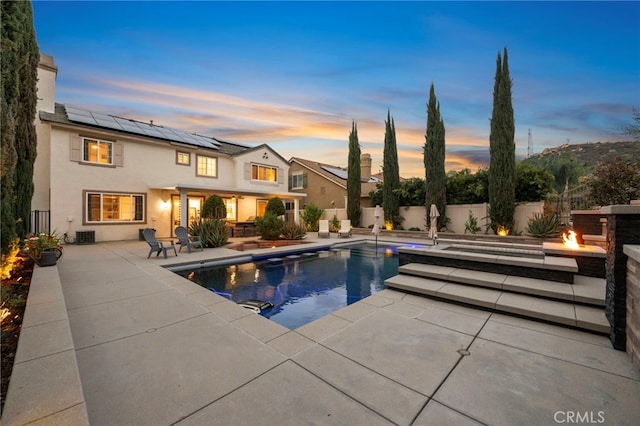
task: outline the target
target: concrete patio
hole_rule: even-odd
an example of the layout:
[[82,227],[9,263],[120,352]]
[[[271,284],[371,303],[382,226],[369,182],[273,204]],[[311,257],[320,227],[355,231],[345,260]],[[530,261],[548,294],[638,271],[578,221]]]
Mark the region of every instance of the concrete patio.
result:
[[[57,266],[62,294],[54,292],[53,268],[40,268],[49,281],[36,289],[36,301],[30,299],[25,320],[26,341],[21,339],[2,424],[182,425],[317,424],[354,425],[396,424],[403,425],[476,424],[497,425],[575,423],[636,424],[640,415],[640,373],[633,368],[626,354],[612,349],[610,341],[603,336],[446,303],[387,289],[293,331],[257,315],[163,268],[169,265],[200,262],[248,254],[222,248],[149,259],[145,242],[128,241],[66,247],[64,258]],[[77,362],[77,381],[60,372],[59,363]],[[308,239],[310,246],[341,242],[336,239],[315,239],[312,233]],[[46,385],[39,379],[57,374],[65,376]],[[62,307],[69,318],[49,313]],[[70,339],[57,339],[70,331]]]

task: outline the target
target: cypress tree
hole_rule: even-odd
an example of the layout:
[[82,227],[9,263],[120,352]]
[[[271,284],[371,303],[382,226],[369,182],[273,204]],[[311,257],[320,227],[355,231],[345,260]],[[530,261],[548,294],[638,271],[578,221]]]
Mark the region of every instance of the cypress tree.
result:
[[361,211],[361,173],[360,162],[361,152],[358,138],[356,121],[352,121],[352,129],[349,135],[348,173],[347,178],[347,216],[353,226],[360,227]]
[[398,227],[401,221],[399,211],[399,198],[393,191],[400,188],[400,183],[395,126],[394,122],[390,115],[390,111],[388,111],[388,116],[385,125],[386,126],[383,155],[383,209],[385,222],[391,222],[394,229]]
[[33,174],[35,161],[37,153],[37,139],[34,121],[37,105],[37,71],[40,56],[33,25],[33,14],[31,2],[19,2],[21,11],[21,35],[22,41],[18,47],[18,54],[21,59],[21,67],[19,71],[19,100],[16,112],[16,140],[17,162],[15,171],[16,199],[15,213],[16,221],[16,231],[19,237],[25,237],[29,229],[31,205],[34,189]]
[[[440,214],[440,225],[443,224],[446,212],[446,184],[447,180],[445,170],[445,129],[443,120],[440,113],[440,105],[436,97],[433,82],[430,88],[430,92],[427,107],[427,122],[424,151],[424,159],[426,182],[426,207],[428,212],[431,204],[435,204]],[[429,215],[427,213],[427,221],[430,221]]]
[[512,232],[514,225],[515,201],[515,186],[516,182],[515,169],[515,126],[514,113],[512,105],[512,83],[509,72],[507,48],[505,46],[503,59],[498,52],[493,97],[493,108],[491,120],[490,135],[489,197],[491,226],[495,233],[500,226]]
[[30,2],[16,2],[2,1],[1,6],[1,65],[2,131],[1,140],[2,144],[1,197],[2,218],[1,241],[2,253],[6,254],[8,249],[17,236],[23,237],[27,233],[33,190],[33,166],[35,159],[37,142],[34,124],[37,99],[36,90],[39,53],[34,31],[32,6]]

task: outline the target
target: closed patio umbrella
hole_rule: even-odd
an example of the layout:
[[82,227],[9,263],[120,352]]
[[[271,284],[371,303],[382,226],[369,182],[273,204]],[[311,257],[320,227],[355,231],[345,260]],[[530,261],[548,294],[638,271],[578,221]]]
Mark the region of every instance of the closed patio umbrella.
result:
[[374,213],[374,217],[375,219],[373,227],[372,232],[375,236],[375,242],[376,256],[377,254],[377,237],[380,232],[380,229],[379,220],[381,212],[380,211],[380,206],[378,205],[377,204]]
[[431,204],[430,211],[430,219],[429,238],[433,239],[434,243],[438,243],[436,241],[438,235],[437,234],[438,225],[437,224],[440,214],[435,204]]

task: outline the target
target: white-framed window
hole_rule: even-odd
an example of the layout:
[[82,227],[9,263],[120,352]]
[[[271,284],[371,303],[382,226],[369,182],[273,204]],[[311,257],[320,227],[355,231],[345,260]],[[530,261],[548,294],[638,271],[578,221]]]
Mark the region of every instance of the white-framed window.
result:
[[189,166],[191,163],[191,156],[189,152],[176,151],[176,163],[180,165],[185,165]]
[[82,160],[83,162],[113,165],[114,161],[114,142],[96,139],[86,138],[82,138]]
[[251,176],[252,180],[256,180],[270,182],[277,182],[278,178],[278,168],[276,167],[257,164],[251,164]]
[[196,171],[197,176],[213,177],[217,177],[217,157],[210,157],[199,155],[197,155],[197,173]]
[[114,193],[94,191],[85,191],[85,223],[92,223],[136,222],[145,222],[145,216],[146,194],[138,193]]
[[291,189],[302,189],[306,187],[306,175],[302,172],[296,172],[291,175]]

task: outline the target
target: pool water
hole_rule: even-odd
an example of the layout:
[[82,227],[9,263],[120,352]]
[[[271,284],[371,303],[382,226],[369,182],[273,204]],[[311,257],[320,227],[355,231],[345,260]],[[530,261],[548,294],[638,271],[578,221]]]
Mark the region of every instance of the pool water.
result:
[[297,328],[384,289],[384,280],[398,274],[398,259],[396,247],[386,244],[359,243],[351,246],[336,247],[326,250],[288,256],[282,255],[278,258],[198,270],[179,272],[179,274],[203,286],[236,302],[247,300],[258,300],[271,302],[274,306],[259,313],[279,324],[291,329]]

